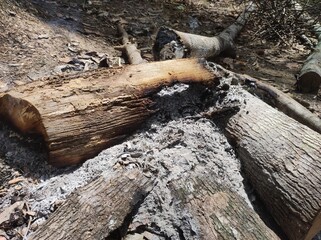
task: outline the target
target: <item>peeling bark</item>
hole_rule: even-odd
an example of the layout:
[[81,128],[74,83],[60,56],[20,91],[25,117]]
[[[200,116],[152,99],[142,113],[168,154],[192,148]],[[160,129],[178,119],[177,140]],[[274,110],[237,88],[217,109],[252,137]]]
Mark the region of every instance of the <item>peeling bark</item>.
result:
[[260,197],[276,221],[291,240],[308,239],[321,230],[320,220],[321,198],[321,135],[307,127],[290,118],[251,95],[245,91],[241,90],[237,93],[242,94],[246,97],[246,104],[241,111],[229,119],[227,123],[226,130],[228,138],[236,144],[236,149],[242,162],[245,173]]
[[62,206],[58,208],[41,228],[31,235],[31,240],[40,240],[45,239],[49,240],[98,239],[105,239],[111,232],[119,227],[123,224],[124,220],[131,212],[144,198],[152,188],[153,181],[145,177],[139,169],[127,171],[123,170],[115,173],[113,177],[109,178],[102,176],[73,193]]

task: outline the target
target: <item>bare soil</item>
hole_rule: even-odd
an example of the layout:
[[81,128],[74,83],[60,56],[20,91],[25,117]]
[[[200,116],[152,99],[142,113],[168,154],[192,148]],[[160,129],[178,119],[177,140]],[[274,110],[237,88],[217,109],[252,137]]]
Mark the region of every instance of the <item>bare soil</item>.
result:
[[[158,224],[154,229],[158,239],[179,239],[175,226],[175,213],[169,207],[170,197],[166,189],[166,183],[197,167],[197,171],[212,170],[218,175],[220,181],[236,191],[246,199],[251,206],[255,201],[255,197],[244,182],[239,161],[218,126],[199,115],[204,109],[202,89],[189,88],[184,84],[160,92],[161,99],[158,104],[163,107],[161,111],[125,142],[102,152],[99,156],[86,162],[81,166],[62,169],[56,169],[46,164],[46,155],[40,141],[19,135],[4,123],[0,122],[0,212],[16,201],[24,201],[30,210],[36,213],[32,218],[31,226],[27,227],[30,218],[24,217],[22,222],[4,231],[14,239],[20,239],[34,231],[71,192],[102,173],[108,174],[114,167],[143,165],[149,174],[156,175],[161,181],[139,210],[133,221],[139,222],[148,219]],[[120,20],[125,24],[125,28],[141,50],[143,58],[153,62],[152,47],[157,29],[163,25],[183,31],[210,36],[217,34],[234,21],[244,6],[237,1],[213,1],[199,0],[189,4],[184,1],[136,0],[127,1],[121,0],[60,0],[52,1],[46,0],[18,1],[0,0],[0,93],[18,85],[56,74],[70,74],[98,67],[102,58],[117,59],[123,55],[113,47],[121,44],[117,32],[115,21]],[[303,95],[295,92],[295,77],[309,53],[309,49],[299,43],[286,48],[269,41],[255,37],[253,29],[255,23],[249,22],[236,41],[237,59],[219,58],[213,60],[236,72],[245,73],[270,83],[304,103],[308,108],[321,116],[321,100],[314,95]],[[157,206],[165,207],[164,214],[146,214],[154,211]],[[141,225],[133,224],[130,229],[134,233]],[[9,181],[18,178],[23,179],[15,184]],[[125,64],[123,60],[115,64]],[[148,230],[152,226],[143,226]],[[164,196],[160,203],[159,196]]]

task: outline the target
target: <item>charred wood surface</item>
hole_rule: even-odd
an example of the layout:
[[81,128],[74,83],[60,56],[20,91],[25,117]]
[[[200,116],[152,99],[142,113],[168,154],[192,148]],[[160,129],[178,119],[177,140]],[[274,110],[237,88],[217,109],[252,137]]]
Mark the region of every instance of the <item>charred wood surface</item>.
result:
[[34,133],[43,136],[49,151],[49,162],[56,166],[63,166],[76,164],[96,155],[102,150],[120,141],[155,111],[150,109],[152,102],[148,97],[165,86],[171,85],[177,82],[210,84],[214,82],[215,74],[204,66],[204,62],[196,59],[182,59],[182,60],[159,62],[144,64],[134,65],[119,69],[109,69],[84,73],[80,75],[65,77],[60,76],[42,80],[20,86],[10,91],[0,94],[0,118],[7,120],[24,133]]
[[316,132],[292,119],[261,101],[248,93],[240,90],[239,93],[244,95],[246,99],[246,106],[238,113],[229,119],[226,128],[227,134],[231,141],[235,143],[237,151],[241,160],[246,175],[254,187],[260,197],[276,221],[291,240],[302,239],[311,239],[317,232],[321,230],[320,217],[321,198],[321,135]]
[[149,178],[145,177],[140,170],[135,169],[128,171],[123,171],[115,172],[113,177],[106,177],[102,176],[81,188],[71,195],[63,205],[57,209],[41,228],[34,233],[30,238],[34,240],[43,239],[51,240],[97,239],[104,239],[114,230],[121,226],[126,218],[131,214],[134,209],[144,198],[152,188],[154,182]]

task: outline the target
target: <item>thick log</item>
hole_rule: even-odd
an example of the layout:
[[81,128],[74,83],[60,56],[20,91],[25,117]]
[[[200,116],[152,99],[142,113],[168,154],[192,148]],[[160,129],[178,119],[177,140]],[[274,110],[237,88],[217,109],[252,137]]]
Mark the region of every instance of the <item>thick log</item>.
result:
[[321,83],[321,27],[320,25],[316,25],[314,30],[318,38],[318,43],[314,49],[312,53],[307,59],[304,64],[301,70],[296,83],[297,89],[299,91],[305,93],[317,93],[320,87]]
[[[262,239],[271,240],[280,238],[271,230],[267,227],[257,214],[248,205],[241,196],[215,181],[215,174],[211,173],[198,176],[183,178],[179,180],[175,180],[169,185],[174,198],[174,204],[178,209],[178,214],[182,214],[184,224],[179,226],[185,239],[244,239],[253,240]],[[190,237],[192,228],[193,234]]]
[[262,95],[263,94],[263,98],[269,103],[273,106],[277,107],[281,111],[292,118],[314,130],[321,134],[321,119],[315,114],[310,111],[305,107],[295,100],[276,88],[268,85],[264,83],[257,80],[250,80],[249,82],[255,84],[256,88],[249,90]]
[[223,76],[228,76],[233,78],[239,81],[242,85],[249,86],[248,91],[257,95],[265,101],[274,107],[278,108],[278,110],[293,118],[303,124],[307,126],[321,134],[321,119],[315,114],[310,111],[305,107],[301,104],[286,94],[274,87],[264,83],[252,77],[245,74],[240,74],[232,72],[226,69],[219,65],[215,64],[213,65],[217,72]]
[[121,69],[110,69],[98,70],[69,77],[60,76],[42,80],[23,85],[5,93],[0,94],[0,119],[6,119],[24,133],[34,133],[43,136],[49,151],[49,163],[58,166],[63,166],[76,164],[96,155],[102,150],[114,144],[126,136],[154,112],[150,107],[153,102],[147,97],[159,90],[163,86],[167,86],[179,82],[187,83],[191,82],[207,84],[214,82],[215,74],[203,66],[205,62],[195,59],[183,59],[179,60],[134,65]]
[[[247,177],[253,185],[258,194],[276,221],[291,240],[310,239],[321,229],[320,223],[321,219],[320,211],[321,207],[321,135],[291,118],[271,107],[243,90],[238,90],[240,94],[244,95],[246,104],[238,113],[230,118],[227,123],[226,128],[227,135],[230,140],[236,144],[236,149],[239,156],[242,161],[242,166]],[[236,96],[231,96],[232,100]]]
[[50,240],[97,239],[104,239],[114,230],[123,225],[126,217],[130,216],[135,208],[144,198],[152,188],[154,182],[149,178],[145,177],[141,171],[135,170],[116,172],[114,176],[110,178],[102,176],[73,193],[49,218],[36,232],[32,234],[30,239],[37,240],[45,239]]
[[202,36],[183,32],[165,27],[161,27],[158,32],[156,38],[153,48],[154,58],[157,60],[165,60],[169,59],[190,57],[207,58],[217,56],[222,53],[226,56],[235,57],[236,55],[235,51],[234,40],[244,26],[251,13],[253,10],[252,2],[240,15],[235,22],[217,36],[211,37]]

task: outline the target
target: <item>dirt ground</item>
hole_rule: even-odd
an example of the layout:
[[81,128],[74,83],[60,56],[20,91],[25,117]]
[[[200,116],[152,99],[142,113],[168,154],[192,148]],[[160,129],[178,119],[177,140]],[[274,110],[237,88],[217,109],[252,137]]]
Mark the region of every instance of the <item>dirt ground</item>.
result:
[[[240,164],[232,149],[219,128],[210,121],[202,118],[193,119],[204,107],[200,101],[199,89],[189,88],[184,85],[179,85],[159,93],[172,98],[185,99],[179,106],[173,106],[164,100],[158,100],[163,109],[136,133],[123,143],[104,151],[98,156],[79,167],[56,169],[45,163],[46,155],[38,140],[22,137],[5,124],[0,121],[0,212],[9,205],[19,200],[24,201],[37,215],[33,218],[31,227],[26,227],[28,219],[14,227],[20,233],[5,231],[11,238],[18,239],[29,234],[41,224],[56,207],[58,201],[69,195],[74,189],[83,185],[103,172],[116,166],[124,164],[124,159],[131,164],[137,164],[138,160],[130,153],[137,152],[144,156],[140,161],[148,167],[161,169],[158,177],[165,180],[149,197],[133,220],[137,222],[147,218],[159,223],[158,239],[179,239],[172,221],[177,220],[174,212],[170,209],[164,214],[146,215],[154,206],[147,203],[158,201],[158,195],[169,196],[164,192],[166,182],[199,165],[198,172],[210,167],[217,174],[219,181],[223,182],[243,196],[252,207],[253,201],[251,191],[246,190],[246,184],[240,173]],[[245,6],[238,1],[228,0],[207,1],[199,0],[187,5],[184,1],[136,0],[127,1],[121,0],[54,0],[19,1],[15,4],[8,0],[0,0],[0,92],[34,80],[56,74],[68,74],[98,68],[104,58],[114,64],[124,64],[124,60],[118,61],[122,53],[113,47],[121,44],[117,33],[115,21],[120,20],[125,23],[126,29],[141,50],[143,58],[153,62],[152,47],[157,29],[164,25],[179,30],[209,36],[216,35],[233,22]],[[236,41],[237,59],[219,58],[213,60],[236,72],[245,73],[270,83],[292,96],[317,114],[321,116],[321,100],[315,95],[299,94],[294,91],[295,77],[309,53],[309,49],[297,42],[291,47],[278,46],[274,43],[254,36],[254,22],[249,22]],[[173,146],[164,144],[170,139],[174,142]],[[174,167],[169,173],[165,164]],[[171,201],[165,197],[163,207]],[[207,162],[211,158],[217,159],[213,162]],[[199,142],[204,143],[200,151]],[[175,169],[177,165],[186,167]]]

